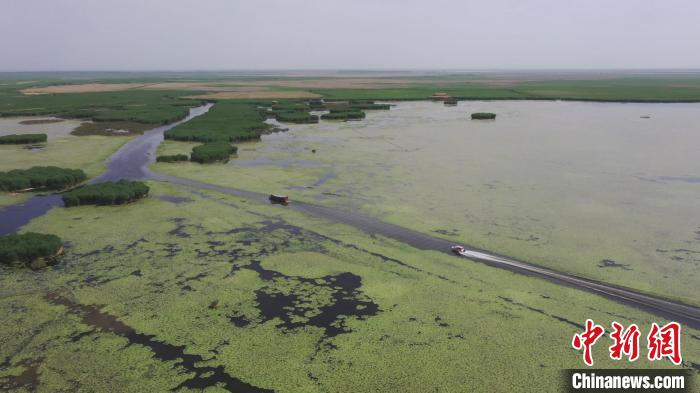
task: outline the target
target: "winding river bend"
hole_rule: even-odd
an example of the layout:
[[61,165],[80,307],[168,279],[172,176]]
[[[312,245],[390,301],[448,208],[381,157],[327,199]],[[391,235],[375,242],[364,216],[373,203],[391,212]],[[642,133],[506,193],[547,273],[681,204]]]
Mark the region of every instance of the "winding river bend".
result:
[[[122,179],[136,179],[147,178],[149,173],[146,166],[155,161],[155,153],[158,146],[163,140],[164,132],[205,113],[214,105],[208,104],[198,107],[192,108],[187,116],[180,121],[149,130],[142,135],[133,139],[120,148],[110,159],[107,165],[107,171],[90,181],[91,184]],[[51,208],[64,206],[60,194],[48,194],[35,196],[20,204],[8,206],[0,210],[0,236],[12,233],[28,223],[33,219],[46,214]]]
[[[515,272],[540,278],[559,284],[565,285],[597,294],[618,302],[645,310],[651,313],[700,329],[700,308],[641,293],[636,291],[564,273],[476,248],[467,247],[462,257]],[[130,141],[111,157],[107,171],[90,182],[94,183],[124,179],[147,179],[167,182],[193,188],[209,190],[266,202],[268,197],[264,194],[215,185],[152,172],[146,167],[155,160],[155,153],[158,145],[163,141],[163,132],[204,113],[211,109],[212,103],[204,106],[191,109],[189,115],[182,121],[153,129]],[[367,233],[384,236],[398,240],[419,249],[447,252],[453,243],[445,239],[432,236],[403,227],[385,222],[351,211],[298,202],[294,202],[288,206],[298,211],[355,227]],[[46,213],[50,208],[63,206],[60,195],[55,195],[37,196],[20,205],[10,206],[0,210],[0,235],[14,232],[33,219]]]

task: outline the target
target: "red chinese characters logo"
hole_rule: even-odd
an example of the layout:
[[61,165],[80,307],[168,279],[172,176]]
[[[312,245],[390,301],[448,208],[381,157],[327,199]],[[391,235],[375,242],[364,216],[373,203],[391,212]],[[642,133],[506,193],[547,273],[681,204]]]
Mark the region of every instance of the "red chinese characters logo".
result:
[[[682,361],[680,340],[681,334],[681,325],[675,322],[671,322],[661,327],[654,322],[647,337],[648,349],[647,358],[651,361],[660,360],[666,358],[676,365],[680,365]],[[639,339],[641,334],[639,328],[635,323],[626,328],[617,322],[612,322],[613,332],[609,335],[614,342],[609,348],[610,359],[619,360],[626,356],[630,362],[639,359],[640,351]],[[605,329],[588,318],[585,327],[585,331],[574,335],[572,342],[573,349],[583,350],[583,359],[586,365],[593,366],[592,346],[605,334]]]
[[574,335],[572,342],[572,346],[576,349],[579,350],[583,349],[584,353],[584,361],[588,366],[592,366],[593,362],[591,348],[604,333],[604,329],[601,325],[596,325],[591,319],[587,319],[586,324],[586,329],[583,333]]
[[672,322],[660,328],[656,323],[653,323],[650,333],[647,337],[648,345],[648,358],[650,361],[659,360],[665,357],[676,365],[680,364],[682,360],[680,350],[680,342],[681,328],[679,323]]
[[620,360],[623,354],[628,356],[629,361],[634,361],[638,359],[639,355],[639,338],[640,334],[638,326],[635,324],[630,325],[625,331],[622,325],[616,322],[612,322],[612,324],[614,331],[611,335],[614,341],[613,345],[609,347],[610,357],[615,360]]

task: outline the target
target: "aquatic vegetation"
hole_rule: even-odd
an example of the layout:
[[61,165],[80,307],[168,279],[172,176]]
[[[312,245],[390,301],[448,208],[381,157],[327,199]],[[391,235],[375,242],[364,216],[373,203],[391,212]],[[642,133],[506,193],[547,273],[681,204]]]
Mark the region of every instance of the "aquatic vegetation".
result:
[[330,109],[330,112],[321,116],[321,119],[326,120],[348,120],[361,119],[365,118],[366,114],[362,111],[353,109]]
[[13,134],[9,135],[4,135],[0,136],[0,144],[29,144],[42,143],[47,141],[47,134]]
[[3,92],[3,105],[0,109],[0,117],[13,116],[54,116],[64,119],[79,119],[85,121],[73,131],[74,135],[122,135],[114,130],[124,130],[134,134],[156,126],[171,123],[187,116],[190,108],[203,104],[201,100],[180,98],[192,92],[156,90],[129,90],[109,92],[90,92],[78,93],[25,95],[17,88]]
[[391,104],[379,104],[372,100],[354,99],[356,100],[331,100],[323,101],[327,109],[333,112],[349,111],[374,110],[387,110],[391,109]]
[[193,147],[189,160],[200,163],[211,163],[219,161],[228,161],[229,157],[237,152],[237,147],[233,146],[226,142],[213,142]]
[[103,121],[97,122],[91,121],[89,122],[83,122],[70,133],[73,135],[80,136],[93,135],[116,136],[122,136],[127,135],[140,134],[147,130],[154,128],[154,124],[134,122],[135,121]]
[[[580,354],[570,349],[570,339],[588,317],[608,327],[612,320],[646,326],[660,318],[595,295],[475,263],[440,252],[429,252],[267,203],[152,181],[147,184],[158,196],[130,206],[55,208],[23,230],[60,234],[66,241],[66,255],[56,267],[35,272],[1,267],[0,390],[35,391],[150,391],[209,390],[299,392],[423,392],[427,386],[439,391],[548,391],[561,382],[561,368],[581,368]],[[529,110],[512,111],[511,103],[474,103],[472,109],[516,113],[491,124],[469,123],[470,138],[464,138],[464,114],[429,103],[406,103],[414,117],[379,112],[377,122],[290,126],[292,133],[266,136],[264,141],[246,144],[241,153],[251,159],[311,161],[314,165],[238,167],[234,165],[156,164],[152,168],[180,176],[252,190],[289,192],[294,199],[358,210],[398,224],[564,270],[693,302],[696,298],[699,224],[688,218],[697,201],[694,183],[638,173],[659,173],[637,141],[658,131],[636,122],[632,134],[620,127],[611,141],[609,127],[589,127],[585,137],[630,146],[640,157],[619,155],[612,172],[573,130],[560,140],[530,117],[541,103],[523,103]],[[46,159],[43,153],[89,163],[93,171],[102,166],[100,144],[121,138],[85,137],[95,148],[72,157],[52,143],[33,160]],[[673,368],[665,362],[615,362],[608,358],[606,345],[599,344],[594,355],[598,368]],[[684,327],[684,368],[700,368],[700,331]],[[684,140],[690,133],[688,109],[670,108],[677,112],[654,111],[654,119],[666,119]],[[660,153],[669,172],[692,173],[695,164]],[[192,143],[168,141],[158,153],[181,154],[192,148]],[[560,124],[571,124],[580,104],[546,103],[563,106]],[[694,156],[695,143],[671,149],[679,157]],[[6,145],[1,154],[22,159],[29,154]],[[625,119],[636,119],[638,107],[626,105]],[[503,146],[501,136],[520,138],[515,146]],[[362,127],[367,123],[381,124],[382,129]]]
[[428,100],[437,91],[461,100],[566,100],[620,102],[700,102],[700,78],[680,76],[657,77],[639,76],[625,76],[623,77],[594,80],[575,80],[513,81],[507,84],[492,83],[466,78],[453,78],[449,83],[432,83],[428,80],[416,81],[408,86],[387,88],[379,87],[374,89],[340,88],[316,88],[311,91],[322,95],[325,100]]
[[253,104],[227,101],[221,101],[216,104],[205,114],[165,132],[165,139],[181,141],[216,142],[229,142],[259,139],[260,135],[270,127],[263,122],[265,118]]
[[87,119],[99,122],[128,121],[150,124],[166,124],[184,118],[187,114],[189,108],[199,105],[202,101],[198,100],[184,99],[179,97],[192,92],[174,91],[140,90],[128,90],[115,92],[81,93],[34,95],[25,95],[18,91],[14,91],[2,98],[4,104],[0,111],[0,116],[53,116],[65,118]]
[[495,113],[481,112],[471,113],[471,119],[474,120],[491,120],[496,118],[496,114]]
[[309,124],[318,123],[319,120],[318,116],[312,115],[308,112],[290,111],[277,111],[273,112],[276,119],[281,122],[287,122],[301,124]]
[[18,145],[0,145],[0,171],[8,171],[19,168],[29,168],[35,166],[46,166],[48,162],[53,166],[65,168],[80,168],[90,177],[96,176],[105,169],[105,160],[130,139],[101,136],[89,136],[79,137],[66,135],[60,137],[50,138],[42,149],[30,151]]
[[175,154],[171,155],[161,155],[157,156],[156,161],[157,162],[178,162],[189,161],[190,157],[188,155],[184,154]]
[[19,123],[23,125],[49,124],[62,122],[66,121],[64,119],[54,118],[50,118],[46,119],[32,119],[20,121]]
[[29,169],[17,169],[6,172],[0,172],[0,191],[13,191],[29,189],[43,189],[58,190],[68,188],[86,180],[88,176],[80,169],[69,169],[52,166],[44,167],[35,166]]
[[145,183],[138,181],[120,180],[116,182],[108,182],[86,185],[67,192],[62,195],[63,200],[66,207],[70,207],[84,205],[118,205],[128,203],[144,197],[148,194],[149,188]]
[[63,241],[56,235],[28,232],[21,234],[13,234],[0,237],[0,264],[6,264],[21,263],[27,265],[40,258],[47,258],[54,257],[63,248]]
[[[70,120],[51,118],[15,117],[6,118],[0,117],[0,135],[17,134],[21,135],[32,134],[46,134],[48,143],[58,138],[63,138],[69,135],[77,127],[82,123],[78,120]],[[37,121],[41,122],[41,126],[37,126]],[[12,146],[10,145],[1,145],[4,146]]]
[[[29,224],[28,231],[59,233],[71,245],[57,268],[32,272],[14,268],[12,274],[0,275],[0,310],[6,318],[0,330],[0,357],[8,367],[0,369],[0,387],[9,389],[47,391],[68,390],[129,392],[133,391],[212,390],[298,392],[423,392],[428,385],[443,391],[544,391],[560,382],[560,369],[581,367],[581,354],[570,349],[570,339],[587,317],[607,326],[614,320],[648,326],[654,316],[584,292],[481,265],[443,253],[423,251],[285,209],[212,192],[199,193],[157,182],[150,182],[154,194],[191,198],[191,202],[178,205],[152,197],[134,205],[104,209],[92,206],[55,210]],[[609,360],[606,347],[600,344],[593,350],[597,367],[664,368],[671,365],[642,359],[628,364]],[[700,359],[700,341],[689,338],[683,342],[683,359],[696,364]],[[36,370],[37,378],[16,378]],[[685,338],[699,333],[684,327]]]
[[[277,111],[284,112],[295,111],[302,112],[310,110],[310,105],[305,102],[291,101],[283,101],[281,102],[273,103],[271,106],[272,111],[277,112]],[[321,102],[320,100],[314,100],[316,106],[318,107]]]
[[316,100],[311,100],[307,101],[307,104],[311,110],[321,110],[325,109],[325,105],[324,101],[319,99],[314,99]]
[[451,98],[445,98],[443,101],[444,105],[449,106],[455,106],[458,104],[458,100],[455,98]]
[[[698,211],[697,184],[668,178],[639,176],[639,173],[659,173],[659,160],[648,160],[649,155],[664,156],[664,173],[690,173],[700,171],[694,150],[698,136],[691,125],[696,109],[694,105],[678,105],[557,103],[540,101],[494,102],[461,102],[466,111],[444,111],[441,105],[430,102],[398,102],[399,111],[372,113],[376,121],[314,125],[290,125],[290,132],[266,136],[263,142],[241,147],[238,158],[247,161],[263,160],[271,164],[249,167],[233,165],[202,168],[192,165],[174,167],[162,165],[155,170],[191,179],[265,193],[289,194],[290,199],[352,210],[426,233],[441,233],[445,238],[563,271],[691,303],[697,304],[697,277],[700,272],[700,223],[687,213]],[[513,113],[494,122],[463,122],[470,112]],[[678,131],[675,139],[665,139],[660,153],[656,137],[668,126]],[[602,260],[613,260],[628,267],[613,270],[599,267]],[[638,119],[638,113],[651,113],[664,124]],[[594,148],[600,140],[610,145],[604,152]],[[300,159],[305,165],[274,165]],[[330,171],[337,176],[317,185]],[[617,153],[613,164],[608,159],[613,148]],[[518,143],[504,143],[504,137]]]

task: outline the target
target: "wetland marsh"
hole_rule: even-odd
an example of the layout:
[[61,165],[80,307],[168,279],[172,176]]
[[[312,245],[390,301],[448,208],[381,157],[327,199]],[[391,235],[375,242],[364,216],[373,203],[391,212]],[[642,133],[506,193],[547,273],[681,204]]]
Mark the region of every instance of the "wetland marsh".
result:
[[325,2],[165,1],[47,1],[7,1],[0,14],[0,72],[0,393],[558,393],[640,385],[644,391],[700,392],[700,54],[692,49],[693,37],[700,37],[700,1],[561,2],[465,1]]
[[[0,355],[0,388],[13,391],[172,391],[209,390],[264,392],[424,391],[426,385],[445,392],[469,387],[474,391],[556,391],[561,368],[580,366],[580,353],[569,348],[570,339],[588,317],[607,325],[613,320],[648,325],[660,316],[569,287],[491,267],[382,236],[381,232],[362,231],[364,217],[373,217],[452,242],[468,244],[563,271],[694,304],[699,303],[694,291],[700,250],[694,213],[699,211],[693,144],[699,137],[693,122],[700,104],[609,104],[525,101],[463,101],[454,106],[418,101],[392,103],[389,111],[369,111],[362,121],[343,122],[322,120],[317,124],[292,124],[268,120],[271,127],[288,131],[262,135],[261,141],[237,142],[237,152],[228,163],[154,162],[157,155],[187,154],[202,142],[163,140],[163,133],[177,124],[155,128],[136,138],[66,135],[47,142],[105,140],[124,147],[105,163],[91,161],[92,183],[121,178],[148,179],[149,197],[121,206],[83,206],[49,210],[22,227],[21,232],[56,233],[64,240],[65,253],[57,264],[37,271],[0,267],[0,308],[5,316]],[[684,325],[684,368],[700,369],[700,332]],[[597,367],[670,368],[671,363],[616,363],[599,348]],[[265,195],[273,192],[291,195],[291,208],[267,204]],[[198,116],[198,124],[212,124],[208,105],[192,109],[184,122]],[[470,112],[497,112],[496,121],[471,121]],[[358,224],[342,225],[341,215],[355,211]],[[198,132],[190,123],[180,129]]]
[[[607,324],[612,320],[647,324],[656,317],[584,292],[473,263],[438,252],[421,251],[392,240],[367,235],[352,228],[309,217],[298,212],[237,197],[149,181],[154,196],[128,206],[57,208],[26,226],[29,231],[60,233],[69,246],[60,264],[37,272],[2,270],[0,305],[4,311],[1,356],[7,366],[0,371],[0,387],[18,391],[185,391],[201,389],[240,391],[317,392],[372,391],[423,391],[426,385],[446,392],[467,387],[488,386],[488,391],[555,391],[561,367],[578,367],[581,355],[565,345],[587,316]],[[688,367],[700,364],[698,332],[688,328],[683,357]],[[668,367],[666,363],[616,363],[609,360],[601,347],[596,360],[599,367]],[[530,380],[529,385],[513,384],[518,380]],[[535,372],[541,377],[537,381],[527,378]]]
[[[292,198],[362,212],[393,223],[564,271],[698,304],[696,288],[700,269],[700,190],[695,180],[700,172],[696,149],[700,142],[700,128],[695,121],[700,112],[700,104],[652,104],[515,101],[462,101],[456,108],[430,102],[398,102],[390,111],[369,113],[363,122],[325,122],[309,125],[286,125],[291,131],[263,136],[261,142],[239,145],[238,157],[225,165],[203,168],[190,163],[175,167],[158,164],[156,170],[198,180],[261,192],[289,193]],[[499,119],[485,122],[468,120],[469,112],[494,111]],[[179,144],[167,141],[160,149],[169,153],[177,152]]]

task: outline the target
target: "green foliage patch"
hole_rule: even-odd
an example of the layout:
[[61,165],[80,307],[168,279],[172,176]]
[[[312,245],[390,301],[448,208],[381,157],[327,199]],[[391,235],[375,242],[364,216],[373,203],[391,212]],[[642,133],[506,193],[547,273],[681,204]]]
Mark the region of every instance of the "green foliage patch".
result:
[[202,163],[211,163],[219,161],[228,161],[229,157],[237,152],[237,147],[233,146],[226,142],[216,142],[212,143],[208,143],[193,147],[191,155],[191,161]]
[[[129,207],[58,209],[30,224],[32,231],[60,234],[73,244],[60,271],[28,272],[18,269],[0,276],[4,296],[0,302],[5,321],[0,332],[0,358],[10,365],[0,376],[19,375],[28,369],[25,359],[41,359],[36,391],[68,391],[77,379],[83,391],[152,392],[181,389],[184,383],[201,383],[206,390],[223,390],[211,371],[218,368],[256,388],[285,392],[423,392],[426,386],[436,386],[438,391],[509,392],[558,391],[562,368],[581,367],[581,354],[566,344],[588,317],[608,328],[611,319],[648,326],[655,316],[594,295],[440,253],[418,250],[381,237],[373,238],[360,231],[285,209],[276,209],[271,223],[269,206],[205,190],[200,196],[154,181],[152,193],[192,198],[191,203],[177,204],[154,198]],[[626,364],[608,359],[606,337],[593,349],[597,367],[664,368],[673,366],[644,359]],[[358,298],[379,305],[380,313],[366,318],[328,313],[338,306]],[[344,294],[327,284],[327,277],[346,277],[350,274],[361,278],[357,290]],[[683,348],[684,360],[698,364],[700,341],[687,339]],[[70,288],[59,293],[76,306],[60,306],[46,297],[47,288]],[[329,338],[325,329],[312,325],[317,320],[334,320],[341,333]],[[123,330],[98,327],[100,315],[118,321]],[[280,317],[268,319],[261,310],[272,305]],[[182,348],[166,359],[158,355],[164,349]],[[206,361],[190,367],[189,358],[206,357]],[[685,334],[699,334],[690,327]],[[486,363],[483,353],[492,354]]]
[[189,108],[199,105],[203,101],[180,98],[185,95],[192,95],[191,91],[126,90],[115,92],[51,94],[39,95],[25,95],[17,91],[3,98],[3,105],[0,109],[0,117],[15,116],[52,116],[90,120],[98,122],[132,122],[150,124],[166,124],[185,118],[189,112]]
[[349,104],[351,109],[360,110],[389,110],[392,106],[389,104],[378,104],[373,101],[366,101],[360,100],[358,101],[353,101]]
[[63,200],[66,207],[85,205],[118,205],[127,203],[144,197],[149,193],[149,188],[145,183],[138,181],[120,180],[116,182],[106,182],[97,184],[87,185],[70,191],[63,194]]
[[624,77],[601,79],[517,81],[501,85],[480,82],[478,77],[463,77],[454,77],[450,83],[428,83],[428,77],[410,87],[367,89],[314,89],[309,91],[322,95],[327,103],[330,100],[424,100],[429,99],[436,92],[443,92],[459,100],[504,99],[604,101],[621,102],[700,102],[700,79],[696,77],[678,76],[654,76]]
[[325,104],[323,100],[317,99],[313,99],[315,100],[309,100],[307,103],[308,107],[314,110],[321,110],[325,108]]
[[[300,111],[302,112],[310,110],[310,105],[304,102],[288,101],[283,101],[285,102],[280,102],[272,104],[271,109],[274,111]],[[322,106],[322,101],[314,100],[316,107]]]
[[0,172],[0,190],[5,191],[14,191],[32,188],[43,188],[55,190],[68,188],[88,179],[86,175],[81,169],[69,169],[52,166],[44,167],[36,166],[29,169],[17,169],[6,172]]
[[253,104],[236,102],[222,101],[213,106],[207,113],[191,120],[165,132],[165,139],[181,141],[215,142],[228,142],[252,140],[257,140],[268,127],[264,122],[265,117]]
[[0,144],[27,144],[42,143],[47,141],[47,134],[11,134],[9,135],[0,136]]
[[283,122],[287,122],[301,124],[307,124],[318,123],[319,120],[318,117],[307,112],[293,111],[278,111],[274,113],[277,121]]
[[365,112],[350,108],[348,109],[331,109],[329,113],[322,115],[321,118],[325,120],[347,120],[362,119],[366,116]]
[[56,235],[29,232],[22,234],[13,234],[0,237],[0,264],[10,264],[20,262],[29,263],[39,258],[48,258],[56,255],[62,247],[63,241]]
[[496,118],[496,114],[495,113],[481,112],[471,113],[471,119],[476,120],[491,120]]
[[157,157],[156,160],[158,162],[176,162],[189,161],[189,156],[185,154],[174,154],[172,155],[162,155]]

